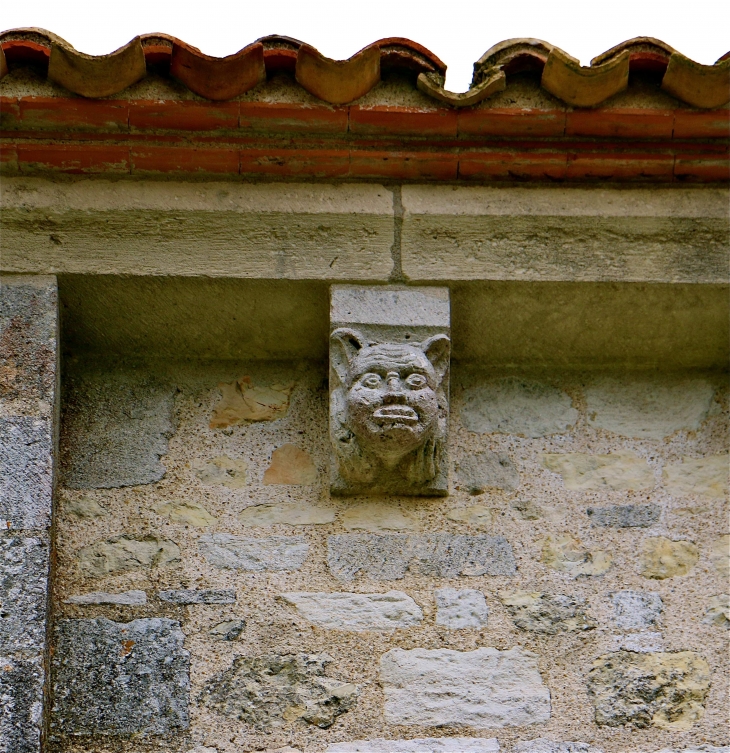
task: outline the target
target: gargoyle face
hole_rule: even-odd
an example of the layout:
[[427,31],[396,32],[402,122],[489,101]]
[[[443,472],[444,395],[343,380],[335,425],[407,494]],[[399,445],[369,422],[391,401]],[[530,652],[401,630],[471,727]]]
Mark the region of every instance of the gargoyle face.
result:
[[439,416],[438,389],[448,365],[449,339],[444,335],[435,336],[423,343],[406,344],[394,343],[366,345],[359,334],[351,330],[337,330],[332,337],[340,343],[340,351],[333,353],[333,363],[344,387],[348,429],[357,437],[361,445],[388,461],[394,462],[423,443],[433,433]]

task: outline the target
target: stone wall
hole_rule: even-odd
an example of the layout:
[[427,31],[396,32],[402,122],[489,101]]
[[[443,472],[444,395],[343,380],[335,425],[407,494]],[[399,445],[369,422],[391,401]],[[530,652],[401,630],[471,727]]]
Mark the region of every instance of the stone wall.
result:
[[66,360],[61,445],[62,476],[57,508],[50,750],[66,753],[130,752],[223,753],[280,749],[322,753],[451,751],[455,753],[596,753],[728,750],[728,590],[727,455],[729,399],[725,375],[709,372],[654,373],[488,373],[459,362],[452,364],[449,493],[446,498],[332,498],[329,492],[327,365],[323,362],[158,362],[106,361],[81,356]]

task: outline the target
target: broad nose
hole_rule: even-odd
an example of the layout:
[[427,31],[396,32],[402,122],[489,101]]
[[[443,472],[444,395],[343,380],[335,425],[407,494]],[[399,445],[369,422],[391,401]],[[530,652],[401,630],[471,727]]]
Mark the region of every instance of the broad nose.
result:
[[386,389],[384,400],[387,402],[402,400],[406,397],[403,389],[403,385],[399,375],[395,372],[388,372],[385,377]]

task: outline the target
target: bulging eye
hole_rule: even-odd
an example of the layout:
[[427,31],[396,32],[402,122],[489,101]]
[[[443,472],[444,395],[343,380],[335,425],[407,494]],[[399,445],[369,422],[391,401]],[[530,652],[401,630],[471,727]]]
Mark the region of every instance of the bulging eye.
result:
[[361,384],[365,387],[369,389],[376,389],[380,386],[381,380],[380,376],[376,374],[366,374],[361,380]]
[[411,374],[406,378],[406,383],[409,387],[418,389],[426,386],[427,382],[426,378],[420,374]]

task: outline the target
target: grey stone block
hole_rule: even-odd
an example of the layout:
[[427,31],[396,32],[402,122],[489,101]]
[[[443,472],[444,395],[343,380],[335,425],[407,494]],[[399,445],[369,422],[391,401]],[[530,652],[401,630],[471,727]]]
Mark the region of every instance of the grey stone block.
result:
[[51,276],[12,276],[0,276],[0,399],[7,401],[21,400],[45,403],[51,409],[56,398],[57,360],[57,304],[58,300],[56,278]]
[[51,421],[47,418],[19,416],[0,418],[0,526],[18,529],[41,529],[50,527],[53,484],[53,445]]
[[47,591],[47,581],[49,569],[49,543],[39,537],[7,534],[0,534],[0,653],[27,651],[40,652],[45,643]]
[[617,592],[612,595],[613,611],[613,623],[616,628],[627,630],[640,630],[660,626],[663,608],[663,602],[659,593],[626,590]]
[[62,425],[62,466],[66,485],[71,488],[112,488],[153,483],[162,479],[166,472],[160,458],[167,453],[169,439],[174,432],[172,412],[174,389],[138,372],[105,372],[96,371],[72,376],[67,390]]
[[233,641],[238,639],[241,635],[245,627],[245,620],[241,619],[231,619],[217,624],[210,630],[208,631],[208,635],[214,640],[218,640]]
[[214,604],[232,604],[236,602],[236,594],[234,589],[206,590],[180,589],[182,590],[171,590],[158,592],[158,596],[163,601],[179,605]]
[[304,562],[309,550],[309,546],[304,538],[299,536],[274,536],[258,538],[241,537],[222,533],[202,535],[199,540],[199,549],[209,563],[219,568],[236,569],[259,572],[271,570],[276,571],[285,571],[298,570]]
[[461,575],[514,575],[517,569],[511,546],[503,536],[496,536],[435,533],[422,535],[387,534],[383,535],[371,534],[333,535],[328,538],[328,565],[333,575],[341,581],[351,581],[359,574],[377,580],[402,579],[407,572],[433,577],[452,578]]
[[554,635],[561,632],[583,631],[593,629],[597,626],[596,622],[585,614],[583,600],[569,595],[519,591],[512,594],[500,593],[501,600],[513,618],[515,625],[523,630],[548,635]]
[[432,738],[402,739],[393,740],[380,738],[369,740],[359,740],[342,743],[329,744],[325,753],[499,753],[500,747],[497,738],[449,737]]
[[469,455],[459,460],[456,467],[456,479],[459,486],[474,495],[482,494],[488,488],[495,488],[507,490],[514,490],[520,485],[520,477],[518,471],[508,456],[503,453],[483,452]]
[[623,528],[630,527],[639,527],[648,528],[658,522],[661,514],[661,506],[654,504],[629,504],[627,505],[614,505],[597,508],[588,508],[586,512],[593,524],[603,527]]
[[229,669],[211,678],[198,699],[204,705],[227,717],[249,724],[260,730],[269,731],[299,720],[324,728],[332,726],[338,716],[352,708],[356,704],[358,691],[355,685],[325,676],[325,668],[331,661],[328,656],[300,655],[269,655],[236,658]]
[[40,753],[40,744],[42,724],[43,692],[44,674],[42,658],[22,659],[0,656],[0,752],[5,753]]
[[434,591],[437,607],[436,624],[452,629],[480,628],[487,626],[488,608],[483,593],[473,589],[458,590],[451,588],[441,588]]
[[604,753],[601,749],[594,747],[587,743],[572,741],[554,741],[543,738],[539,738],[529,741],[518,743],[514,749],[515,753]]
[[64,603],[78,605],[110,605],[133,606],[141,606],[147,604],[147,597],[145,592],[140,590],[132,590],[124,592],[118,593],[97,592],[75,595],[68,598]]
[[121,535],[80,548],[77,554],[78,566],[83,573],[91,576],[102,577],[109,574],[172,564],[180,561],[180,549],[173,541],[153,535],[138,538],[128,535]]
[[75,620],[63,619],[58,622],[55,635],[56,643],[53,661],[53,694],[52,729],[57,733],[71,735],[92,735],[167,734],[188,728],[189,654],[183,648],[184,636],[177,621],[159,618],[140,619],[127,623],[116,623],[104,618]]

